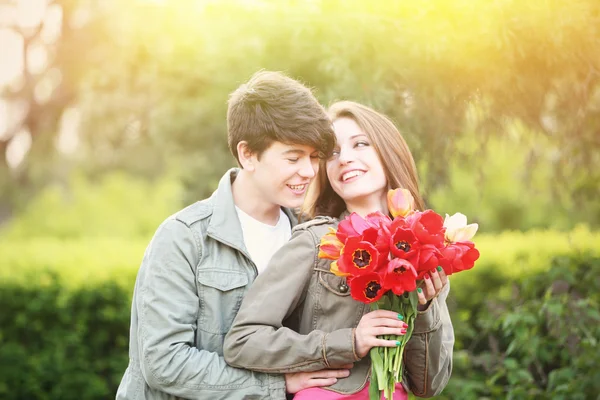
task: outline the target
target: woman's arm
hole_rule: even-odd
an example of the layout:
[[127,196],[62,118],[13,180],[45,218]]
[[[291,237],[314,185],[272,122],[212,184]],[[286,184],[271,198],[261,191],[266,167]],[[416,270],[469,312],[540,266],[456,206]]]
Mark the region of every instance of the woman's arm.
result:
[[454,339],[454,332],[446,302],[449,291],[449,281],[436,298],[432,299],[427,310],[419,311],[415,323],[415,328],[411,337],[405,348],[405,374],[409,388],[417,397],[431,397],[439,394],[445,387],[451,375]]
[[354,348],[354,329],[349,328],[341,329],[328,333],[316,330],[304,336],[283,326],[283,322],[302,304],[307,292],[317,259],[317,239],[309,230],[297,230],[293,235],[290,241],[274,254],[266,270],[259,275],[244,298],[241,307],[224,343],[224,358],[232,366],[265,372],[280,373],[321,370],[358,361]]

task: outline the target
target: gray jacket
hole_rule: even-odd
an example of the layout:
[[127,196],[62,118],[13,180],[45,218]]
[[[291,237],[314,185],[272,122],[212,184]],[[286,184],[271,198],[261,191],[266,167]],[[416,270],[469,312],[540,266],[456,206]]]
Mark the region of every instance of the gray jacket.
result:
[[[320,238],[337,225],[337,220],[321,217],[296,227],[291,240],[274,254],[268,267],[257,279],[245,298],[225,341],[225,360],[232,365],[263,372],[276,373],[319,370],[354,362],[350,376],[339,380],[328,389],[345,394],[356,393],[365,387],[370,373],[369,357],[360,360],[355,351],[355,329],[363,315],[370,310],[369,306],[352,299],[344,279],[335,275],[330,271],[331,260],[318,258]],[[404,357],[405,386],[417,396],[428,397],[439,394],[446,385],[451,374],[454,334],[446,303],[449,288],[448,284],[432,302],[426,310],[418,313],[413,334],[406,347]]]
[[[234,205],[231,186],[238,170],[232,169],[225,174],[211,197],[187,207],[169,218],[159,227],[145,253],[135,284],[131,314],[129,364],[116,395],[116,400],[233,399],[285,399],[285,384],[283,375],[253,372],[228,366],[223,359],[223,343],[245,294],[257,275],[257,271],[245,247],[241,228]],[[295,219],[289,211],[285,210],[293,225]]]

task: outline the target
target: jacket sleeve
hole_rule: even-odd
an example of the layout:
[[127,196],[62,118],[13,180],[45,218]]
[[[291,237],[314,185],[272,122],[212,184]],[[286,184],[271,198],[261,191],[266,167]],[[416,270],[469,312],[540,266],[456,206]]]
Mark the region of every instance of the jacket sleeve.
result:
[[438,296],[432,300],[428,308],[418,313],[415,322],[415,327],[410,340],[406,345],[404,357],[405,363],[405,375],[410,390],[418,397],[432,397],[438,395],[445,387],[451,375],[454,340],[454,332],[446,301],[449,291],[449,282]]
[[314,267],[317,261],[317,243],[313,234],[306,230],[299,230],[294,233],[290,241],[275,253],[265,271],[260,274],[245,297],[231,329],[225,338],[224,349],[225,360],[231,365],[257,371],[278,373],[319,370],[357,361],[354,349],[354,328],[342,329],[327,333],[316,329],[305,336],[283,326],[283,322],[302,304],[307,293]]
[[283,375],[273,376],[230,367],[219,354],[196,348],[194,344],[197,319],[200,305],[195,283],[195,270],[200,258],[200,243],[188,226],[177,220],[167,220],[155,234],[142,263],[135,293],[138,317],[138,342],[142,374],[148,385],[156,390],[186,399],[205,399],[270,398],[285,399],[285,385]]

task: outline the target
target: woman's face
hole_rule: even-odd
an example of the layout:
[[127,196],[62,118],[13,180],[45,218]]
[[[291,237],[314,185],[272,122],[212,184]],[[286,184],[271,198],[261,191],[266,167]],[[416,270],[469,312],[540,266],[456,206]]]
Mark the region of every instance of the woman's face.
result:
[[385,203],[387,182],[385,174],[377,153],[367,136],[360,128],[352,118],[340,118],[335,120],[333,124],[337,140],[337,144],[332,156],[327,162],[326,169],[329,181],[334,191],[344,200],[349,211],[358,211],[359,209],[365,213],[381,210],[381,205]]

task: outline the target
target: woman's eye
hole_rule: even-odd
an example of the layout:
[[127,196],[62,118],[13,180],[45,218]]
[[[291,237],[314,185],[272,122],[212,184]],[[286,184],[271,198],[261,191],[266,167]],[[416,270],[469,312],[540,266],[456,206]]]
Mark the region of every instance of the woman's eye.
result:
[[355,144],[355,147],[365,147],[371,145],[368,142],[364,141],[360,141]]
[[297,158],[288,158],[288,161],[292,163],[294,163],[298,162],[299,159]]

